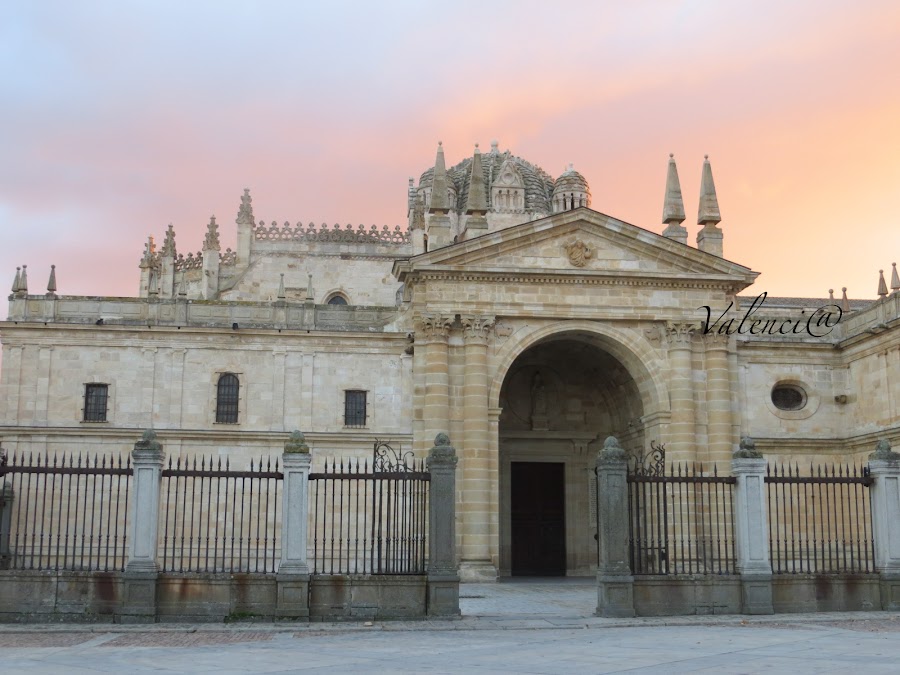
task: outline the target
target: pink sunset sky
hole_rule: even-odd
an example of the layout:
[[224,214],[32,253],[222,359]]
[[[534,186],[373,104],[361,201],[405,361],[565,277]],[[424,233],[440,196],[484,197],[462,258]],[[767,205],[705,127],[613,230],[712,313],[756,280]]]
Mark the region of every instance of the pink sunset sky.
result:
[[405,226],[407,181],[432,165],[437,141],[442,139],[450,165],[471,154],[476,141],[486,150],[492,139],[557,177],[570,161],[589,181],[595,210],[660,233],[667,155],[676,154],[688,218],[689,242],[695,246],[698,191],[703,154],[710,156],[720,204],[726,257],[762,273],[751,292],[822,297],[847,285],[851,297],[874,298],[879,272],[900,259],[900,3],[894,2],[532,2],[60,2],[11,0],[0,18],[0,282],[11,286],[17,265],[28,264],[30,293],[43,293],[51,263],[56,264],[60,295],[136,295],[142,246],[150,233],[160,242],[168,223],[174,223],[179,252],[199,251],[210,214],[222,225],[223,246],[235,246],[234,221],[243,187],[251,187],[257,219]]

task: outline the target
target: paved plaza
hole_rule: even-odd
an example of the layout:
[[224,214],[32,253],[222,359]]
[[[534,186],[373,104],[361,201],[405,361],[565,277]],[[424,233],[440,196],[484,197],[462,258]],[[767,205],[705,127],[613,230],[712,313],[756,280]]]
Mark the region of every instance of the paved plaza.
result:
[[255,672],[544,673],[713,673],[828,673],[864,669],[868,673],[895,673],[900,667],[900,613],[781,615],[776,617],[708,616],[617,620],[592,617],[593,586],[588,579],[463,585],[461,589],[464,617],[456,621],[388,622],[341,624],[233,624],[125,626],[107,625],[60,625],[0,626],[0,672],[20,673],[157,672],[214,672],[218,674]]

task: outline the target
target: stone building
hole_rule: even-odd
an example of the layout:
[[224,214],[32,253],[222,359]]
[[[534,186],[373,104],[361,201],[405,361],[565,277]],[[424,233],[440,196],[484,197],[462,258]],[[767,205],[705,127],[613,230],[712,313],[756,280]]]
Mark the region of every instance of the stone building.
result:
[[442,146],[433,165],[407,187],[407,228],[336,227],[257,221],[249,190],[240,198],[236,249],[222,252],[214,216],[198,253],[179,254],[171,224],[159,249],[151,236],[144,247],[137,297],[77,297],[57,294],[55,269],[46,292],[34,293],[34,270],[17,270],[6,321],[1,323],[0,440],[6,450],[49,454],[100,449],[126,452],[145,428],[156,429],[170,456],[229,455],[233,462],[278,452],[288,431],[300,428],[318,457],[364,456],[378,438],[422,454],[440,431],[447,431],[460,456],[457,529],[463,579],[525,574],[587,574],[597,564],[591,471],[599,440],[614,434],[635,458],[662,443],[668,460],[726,464],[742,435],[751,435],[759,449],[774,459],[853,459],[871,450],[877,435],[900,441],[900,281],[895,267],[875,300],[769,298],[754,303],[756,272],[724,257],[724,234],[709,160],[703,162],[696,235],[690,244],[675,160],[668,159],[661,235],[595,211],[587,180],[571,166],[557,177],[493,144],[447,169]]

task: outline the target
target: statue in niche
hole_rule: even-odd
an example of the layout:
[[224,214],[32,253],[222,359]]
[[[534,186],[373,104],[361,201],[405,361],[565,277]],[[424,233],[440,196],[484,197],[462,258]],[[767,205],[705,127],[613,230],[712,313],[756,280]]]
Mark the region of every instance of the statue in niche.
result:
[[548,430],[547,399],[546,387],[541,376],[540,371],[537,371],[532,379],[531,394],[532,412],[531,416],[532,430]]

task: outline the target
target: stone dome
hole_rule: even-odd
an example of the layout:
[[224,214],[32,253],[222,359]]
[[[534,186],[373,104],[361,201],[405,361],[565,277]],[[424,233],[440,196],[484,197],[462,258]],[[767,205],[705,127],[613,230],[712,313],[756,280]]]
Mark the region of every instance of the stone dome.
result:
[[554,194],[567,193],[586,193],[589,197],[590,193],[588,184],[583,175],[573,169],[573,165],[570,164],[567,170],[555,181]]
[[[500,152],[493,148],[490,152],[482,154],[482,166],[489,208],[491,197],[491,188],[504,162],[508,160],[516,167],[524,182],[525,200],[525,210],[547,214],[551,213],[551,201],[554,190],[554,182],[551,176],[540,167],[512,154],[508,151]],[[458,196],[456,207],[457,212],[461,213],[465,211],[469,188],[472,160],[471,156],[447,169],[448,181],[455,189]],[[430,187],[433,179],[433,166],[421,174],[418,188]]]

